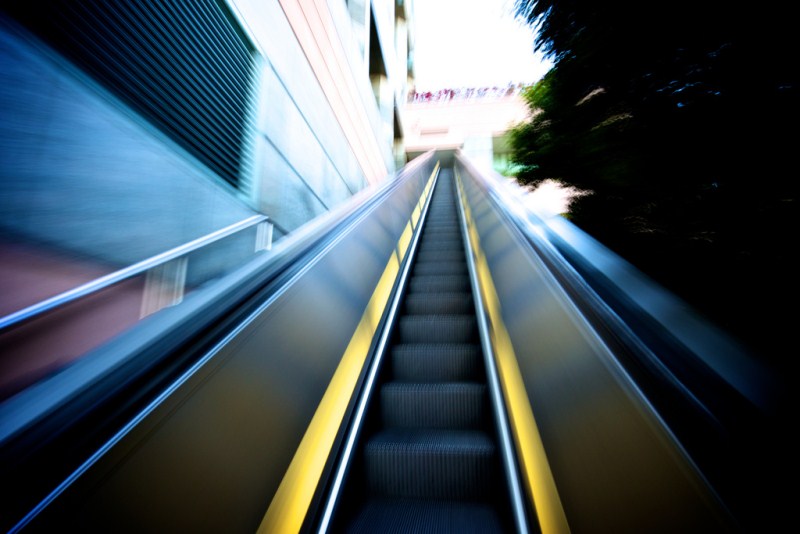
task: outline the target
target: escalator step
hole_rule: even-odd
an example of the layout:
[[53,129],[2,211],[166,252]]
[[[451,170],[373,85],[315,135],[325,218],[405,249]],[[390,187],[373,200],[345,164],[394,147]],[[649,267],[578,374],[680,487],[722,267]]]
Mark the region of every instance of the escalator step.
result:
[[486,433],[471,430],[387,429],[376,434],[367,442],[364,452],[365,467],[370,493],[377,496],[461,500],[485,499],[490,497],[495,481],[495,445]]
[[422,235],[423,239],[431,238],[446,239],[451,239],[459,241],[462,241],[460,228],[454,225],[452,226],[449,225],[445,226],[444,225],[434,228],[425,228]]
[[452,230],[448,230],[444,228],[440,229],[424,230],[421,236],[421,242],[434,241],[447,241],[458,242],[460,245],[463,241],[459,230],[454,229]]
[[466,292],[470,292],[470,283],[468,275],[413,275],[409,281],[409,293]]
[[490,534],[504,532],[494,509],[490,506],[477,503],[469,503],[446,501],[421,501],[410,499],[371,499],[350,525],[347,531],[351,533],[370,533],[379,532],[433,534]]
[[413,275],[422,275],[433,274],[431,275],[450,274],[467,275],[468,271],[466,263],[463,260],[459,262],[450,261],[438,262],[428,262],[414,266]]
[[420,250],[415,261],[415,265],[418,265],[430,262],[454,261],[461,262],[465,261],[465,255],[463,249],[442,251],[432,248],[425,251]]
[[382,421],[386,427],[421,428],[444,428],[481,429],[487,418],[486,410],[487,402],[486,384],[460,382],[438,383],[415,383],[391,382],[384,385],[381,390]]
[[399,318],[399,340],[401,344],[412,343],[469,343],[478,341],[478,330],[475,316],[469,315],[412,315]]
[[431,248],[437,250],[463,250],[465,246],[461,243],[461,239],[439,235],[433,235],[429,236],[423,236],[419,243],[420,250],[426,250]]
[[440,251],[457,251],[461,252],[463,258],[463,243],[459,240],[451,239],[443,240],[433,239],[429,240],[423,239],[420,242],[420,252],[427,252],[431,250]]
[[349,484],[359,484],[340,526],[348,522],[347,532],[493,533],[506,531],[504,477],[491,428],[492,414],[475,309],[451,170],[443,168],[427,214],[399,316],[395,325],[386,363],[392,367],[385,372],[369,407],[373,423],[360,439],[357,474]]
[[459,381],[475,380],[481,377],[484,366],[481,349],[478,345],[453,343],[444,345],[428,344],[413,344],[395,345],[391,350],[391,357],[394,379],[398,381],[420,382]]
[[422,293],[408,295],[404,301],[406,314],[472,314],[474,311],[474,303],[471,293],[463,292],[458,293],[437,293],[435,297]]
[[[424,227],[423,233],[434,231],[460,231],[460,226],[458,216],[453,208],[452,213],[441,216],[433,215],[432,219],[430,214]],[[432,206],[432,210],[436,208],[436,206]]]
[[433,238],[446,239],[451,239],[460,241],[462,240],[460,227],[453,225],[442,226],[431,228],[426,227],[422,235],[423,239]]
[[455,213],[453,216],[446,219],[435,220],[427,219],[423,234],[437,233],[441,232],[456,233],[460,239],[461,233],[460,235],[461,228]]

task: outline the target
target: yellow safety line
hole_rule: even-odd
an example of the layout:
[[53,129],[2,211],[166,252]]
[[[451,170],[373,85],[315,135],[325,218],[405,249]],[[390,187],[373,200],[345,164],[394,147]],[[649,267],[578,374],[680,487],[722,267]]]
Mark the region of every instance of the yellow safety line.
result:
[[417,223],[421,214],[421,204],[419,201],[418,203],[415,207],[412,213],[411,221],[410,221],[415,227]]
[[413,234],[413,230],[412,221],[409,221],[406,226],[398,242],[397,249],[401,257],[404,257],[406,251],[409,245]]
[[[300,531],[351,398],[365,362],[378,325],[389,299],[400,267],[408,247],[405,236],[409,229],[413,232],[414,223],[410,220],[397,245],[397,249],[393,251],[352,337],[288,468],[258,529],[258,533],[295,533]],[[424,205],[439,166],[437,162],[418,201]]]
[[[520,371],[512,342],[502,318],[500,303],[488,264],[480,246],[478,233],[473,221],[462,184],[461,197],[481,292],[489,317],[491,342],[494,349],[501,384],[517,448],[517,452],[520,457],[529,493],[532,497],[541,530],[545,534],[571,532],[560,499]],[[457,178],[460,184],[462,179],[456,172]]]

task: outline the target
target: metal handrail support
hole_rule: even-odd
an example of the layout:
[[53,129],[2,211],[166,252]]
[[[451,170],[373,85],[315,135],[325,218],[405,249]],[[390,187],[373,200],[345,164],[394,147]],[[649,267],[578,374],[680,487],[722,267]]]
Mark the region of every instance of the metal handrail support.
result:
[[108,274],[82,285],[0,318],[0,332],[52,310],[144,273],[197,250],[238,232],[268,221],[268,217],[264,215],[255,215],[211,233],[127,267]]

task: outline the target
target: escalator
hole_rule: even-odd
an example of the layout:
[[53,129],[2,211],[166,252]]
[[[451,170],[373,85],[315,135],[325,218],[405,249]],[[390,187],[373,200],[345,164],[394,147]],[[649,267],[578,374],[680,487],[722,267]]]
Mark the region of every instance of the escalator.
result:
[[[707,532],[737,531],[738,520],[671,429],[618,359],[630,348],[622,343],[634,335],[617,322],[595,320],[604,310],[558,258],[483,176],[459,155],[450,168],[433,152],[409,164],[391,181],[354,199],[207,287],[187,295],[183,302],[154,314],[72,366],[0,406],[0,478],[7,482],[0,507],[0,530],[48,533],[63,528],[83,532]],[[741,496],[772,495],[768,486],[742,484]],[[757,505],[746,515],[764,521],[766,507]],[[717,427],[708,424],[696,438],[714,437]],[[719,465],[738,476],[742,467],[723,460]]]
[[456,199],[452,168],[441,170],[411,270],[390,344],[368,412],[354,461],[333,526],[334,531],[361,532],[411,531],[452,532],[504,532],[512,530],[509,492],[502,466],[470,281]]

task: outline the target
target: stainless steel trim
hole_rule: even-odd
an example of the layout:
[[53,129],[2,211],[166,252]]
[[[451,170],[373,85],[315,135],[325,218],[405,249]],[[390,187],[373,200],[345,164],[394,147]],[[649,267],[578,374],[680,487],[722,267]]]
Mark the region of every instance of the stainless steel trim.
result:
[[464,243],[473,296],[476,308],[476,315],[481,342],[483,350],[492,407],[494,413],[501,444],[501,453],[511,494],[511,502],[516,526],[519,533],[524,534],[530,531],[528,525],[518,472],[515,453],[499,381],[494,352],[491,344],[485,310],[478,281],[474,259],[472,255],[473,249],[468,230],[462,202],[462,189],[460,179],[456,179],[454,170],[454,178],[458,191],[457,200]]
[[328,532],[334,509],[338,501],[345,475],[349,467],[356,441],[362,425],[368,403],[371,398],[377,374],[384,356],[393,324],[396,320],[397,312],[400,306],[420,237],[441,169],[438,169],[435,177],[418,224],[408,250],[408,254],[399,278],[399,282],[396,290],[392,297],[386,320],[366,379],[361,394],[351,425],[346,437],[344,449],[336,470],[333,484],[325,502],[325,506],[318,530],[320,534]]
[[140,262],[109,274],[13,313],[0,318],[0,331],[41,314],[94,293],[125,280],[136,276],[165,263],[199,249],[209,244],[260,223],[268,220],[268,216],[260,215],[255,215],[248,218]]

